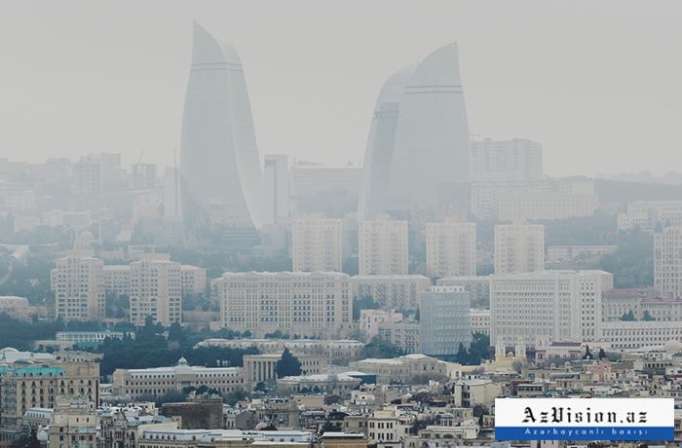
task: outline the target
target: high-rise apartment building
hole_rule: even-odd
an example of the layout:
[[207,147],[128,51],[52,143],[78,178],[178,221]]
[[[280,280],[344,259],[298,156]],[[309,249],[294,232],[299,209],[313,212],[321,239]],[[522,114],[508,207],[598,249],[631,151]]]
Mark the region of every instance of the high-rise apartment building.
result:
[[339,219],[333,219],[313,216],[296,219],[293,224],[292,231],[293,272],[340,272],[342,268],[343,222]]
[[221,315],[223,326],[238,331],[250,331],[259,337],[278,330],[291,336],[310,337],[348,337],[352,328],[352,295],[350,278],[347,274],[327,272],[303,273],[282,272],[274,273],[251,273],[227,273],[213,282],[217,297],[221,305]]
[[291,211],[290,198],[290,181],[288,156],[280,154],[271,154],[265,156],[264,165],[264,178],[265,224],[276,224],[285,223],[289,220]]
[[452,219],[444,222],[434,223],[426,223],[425,229],[426,247],[426,261],[427,275],[434,277],[463,276],[471,276],[476,274],[476,223],[459,222]]
[[420,328],[422,348],[422,352],[427,355],[456,355],[461,344],[467,349],[472,341],[472,335],[470,309],[470,295],[463,287],[451,286],[434,286],[428,291],[424,293],[420,303]]
[[66,321],[75,320],[97,320],[105,317],[105,293],[103,267],[103,261],[95,258],[70,255],[56,260],[56,266],[51,272],[51,288],[55,297],[55,316]]
[[544,225],[519,224],[495,225],[494,238],[494,265],[496,274],[509,274],[540,271],[544,269]]
[[130,322],[138,326],[144,325],[147,318],[151,317],[153,321],[168,326],[175,322],[180,323],[182,319],[182,283],[181,264],[165,259],[151,256],[130,264]]
[[678,225],[664,228],[659,232],[654,235],[654,287],[662,293],[677,298],[682,297],[682,225]]
[[602,334],[602,294],[613,287],[613,275],[603,271],[591,270],[581,271],[557,270],[515,274],[497,274],[491,277],[490,296],[491,308],[491,341],[495,344],[499,341],[508,344],[515,344],[520,341],[526,344],[536,344],[540,342],[565,341],[598,341]]
[[383,216],[375,219],[360,222],[358,231],[359,269],[359,275],[404,275],[408,273],[408,221],[391,220]]

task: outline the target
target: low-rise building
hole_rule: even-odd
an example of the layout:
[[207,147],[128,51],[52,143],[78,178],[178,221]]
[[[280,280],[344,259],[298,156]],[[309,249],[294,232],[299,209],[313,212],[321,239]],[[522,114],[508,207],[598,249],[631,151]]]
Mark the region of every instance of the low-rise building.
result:
[[408,384],[429,378],[434,379],[442,379],[446,377],[447,372],[446,363],[434,358],[421,354],[411,354],[396,358],[382,359],[370,358],[350,363],[350,367],[355,370],[363,372],[377,375],[377,381],[383,383],[399,383]]

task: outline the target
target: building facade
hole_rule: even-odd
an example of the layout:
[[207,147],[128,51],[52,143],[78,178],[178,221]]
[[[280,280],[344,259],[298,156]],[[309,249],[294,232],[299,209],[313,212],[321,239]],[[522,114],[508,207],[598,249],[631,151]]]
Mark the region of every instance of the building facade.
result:
[[55,297],[55,316],[66,321],[75,320],[83,321],[88,320],[92,321],[104,318],[105,314],[105,294],[103,268],[104,264],[101,260],[90,257],[67,256],[56,261],[56,266],[51,272],[51,287]]
[[476,224],[450,220],[439,223],[426,223],[425,229],[426,249],[426,267],[427,273],[430,277],[471,276],[476,274]]
[[468,348],[472,339],[472,334],[470,308],[470,295],[464,288],[453,286],[434,286],[422,296],[420,307],[420,328],[422,352],[427,355],[457,355],[460,344]]
[[293,272],[342,272],[343,224],[342,219],[333,219],[316,216],[310,216],[294,220],[292,228],[292,244]]
[[375,275],[408,275],[408,221],[398,221],[389,219],[385,216],[373,220],[363,221],[359,223],[358,239],[359,276]]
[[367,297],[371,298],[380,305],[381,309],[398,310],[417,310],[419,303],[419,299],[422,293],[431,287],[431,280],[427,277],[420,275],[362,275],[352,277],[353,294],[354,298]]
[[682,296],[682,225],[665,228],[654,235],[654,287],[662,293],[677,298]]
[[513,274],[540,271],[544,269],[544,225],[516,224],[503,224],[495,226],[494,237],[494,262],[495,274]]
[[151,257],[130,264],[130,322],[138,326],[143,326],[147,318],[151,318],[154,323],[158,322],[166,326],[176,323],[182,323],[182,284],[181,267],[179,263]]

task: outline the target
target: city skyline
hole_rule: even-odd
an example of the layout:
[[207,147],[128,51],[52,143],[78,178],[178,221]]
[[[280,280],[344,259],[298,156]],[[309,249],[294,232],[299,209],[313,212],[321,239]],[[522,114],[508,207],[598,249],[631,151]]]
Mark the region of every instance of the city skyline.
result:
[[[367,40],[369,29],[386,4],[379,2],[366,8],[366,15],[353,18],[357,32],[340,38],[336,32],[344,20],[331,21],[332,17],[351,18],[349,9],[338,5],[326,10],[305,2],[295,2],[290,11],[275,5],[260,19],[280,37],[266,40],[244,25],[263,9],[237,2],[199,7],[164,2],[165,18],[159,18],[153,1],[140,8],[138,17],[127,16],[125,3],[106,5],[107,15],[72,0],[59,8],[40,2],[18,6],[3,21],[3,44],[4,64],[3,83],[7,99],[0,112],[8,127],[0,141],[3,157],[36,161],[62,154],[74,158],[88,152],[121,152],[128,163],[138,159],[173,165],[173,154],[179,150],[182,101],[186,81],[192,17],[201,22],[221,40],[237,43],[246,64],[261,154],[286,153],[297,159],[343,167],[349,160],[360,166],[365,148],[374,100],[387,74],[443,45],[457,40],[461,53],[462,78],[467,89],[467,106],[472,135],[496,138],[528,138],[542,143],[546,151],[546,172],[551,175],[611,173],[649,169],[659,175],[676,167],[679,139],[674,124],[680,112],[673,80],[679,77],[680,65],[664,55],[678,51],[677,8],[643,8],[632,2],[566,3],[549,8],[540,2],[525,1],[511,6],[498,3],[495,11],[466,2],[436,4],[432,11],[417,10],[405,2],[391,3],[397,17],[380,36]],[[46,32],[64,42],[59,51],[48,55],[40,43]],[[639,28],[641,14],[657,20],[654,33]],[[399,32],[414,18],[423,32],[404,35]],[[92,20],[73,22],[68,13],[76,7]],[[513,18],[531,14],[523,33],[518,32]],[[569,31],[580,22],[581,35],[571,40]],[[311,21],[301,22],[295,11],[306,10]],[[602,53],[609,49],[609,64],[602,63]],[[130,31],[111,39],[122,26]],[[142,33],[152,23],[156,33]],[[308,38],[311,32],[319,33],[313,42]],[[41,133],[26,132],[37,125]],[[99,26],[111,33],[96,33]],[[154,63],[146,55],[155,54]]]

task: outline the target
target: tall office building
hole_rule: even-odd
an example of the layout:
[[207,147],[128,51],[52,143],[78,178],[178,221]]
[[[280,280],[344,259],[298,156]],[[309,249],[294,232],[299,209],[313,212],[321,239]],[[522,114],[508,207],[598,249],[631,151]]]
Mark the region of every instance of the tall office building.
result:
[[664,228],[654,235],[654,287],[662,293],[677,298],[682,297],[682,226],[677,225]]
[[408,273],[408,225],[407,221],[392,220],[385,216],[381,216],[374,219],[360,222],[358,231],[359,269],[359,275],[363,276],[372,275],[404,275]]
[[343,221],[339,219],[333,219],[316,216],[309,216],[294,220],[292,231],[293,272],[342,272]]
[[542,271],[532,273],[496,275],[491,277],[490,290],[491,330],[491,342],[496,345],[498,341],[509,345],[521,342],[528,344],[556,341],[599,341],[602,335],[602,294],[613,287],[613,275],[603,271]]
[[135,325],[140,326],[144,325],[147,318],[151,317],[153,321],[168,326],[174,323],[181,323],[182,317],[182,283],[181,264],[163,258],[152,255],[130,264],[130,321]]
[[456,355],[461,344],[467,349],[472,341],[472,334],[470,308],[470,295],[464,288],[453,286],[435,286],[423,294],[420,304],[420,328],[422,348],[422,352],[427,355]]
[[195,23],[191,67],[183,114],[180,170],[181,174],[182,206],[185,223],[189,229],[208,226],[222,228],[259,228],[262,222],[262,176],[248,94],[241,62],[234,48],[220,44],[205,30]]
[[526,181],[540,180],[543,176],[543,153],[541,144],[527,139],[495,140],[487,138],[480,140],[472,140],[471,145],[473,173],[473,180],[491,182]]
[[476,224],[451,220],[437,223],[427,223],[425,227],[427,276],[435,277],[464,276],[471,276],[476,275]]
[[277,331],[293,336],[306,337],[328,337],[339,338],[348,337],[352,330],[352,296],[350,276],[340,273],[293,273],[289,272],[267,273],[226,273],[213,283],[221,308],[221,319],[224,327],[239,331],[250,331],[258,337]]
[[495,225],[494,238],[494,265],[496,274],[509,274],[540,271],[544,269],[544,225],[519,224]]
[[290,203],[290,181],[288,156],[279,154],[265,155],[264,166],[264,195],[265,211],[264,222],[267,224],[277,224],[286,223],[290,217],[291,208]]
[[51,287],[55,297],[55,316],[66,321],[75,320],[83,321],[88,320],[94,321],[105,318],[105,289],[104,284],[103,261],[92,257],[67,256],[56,260],[56,266],[51,272]]

